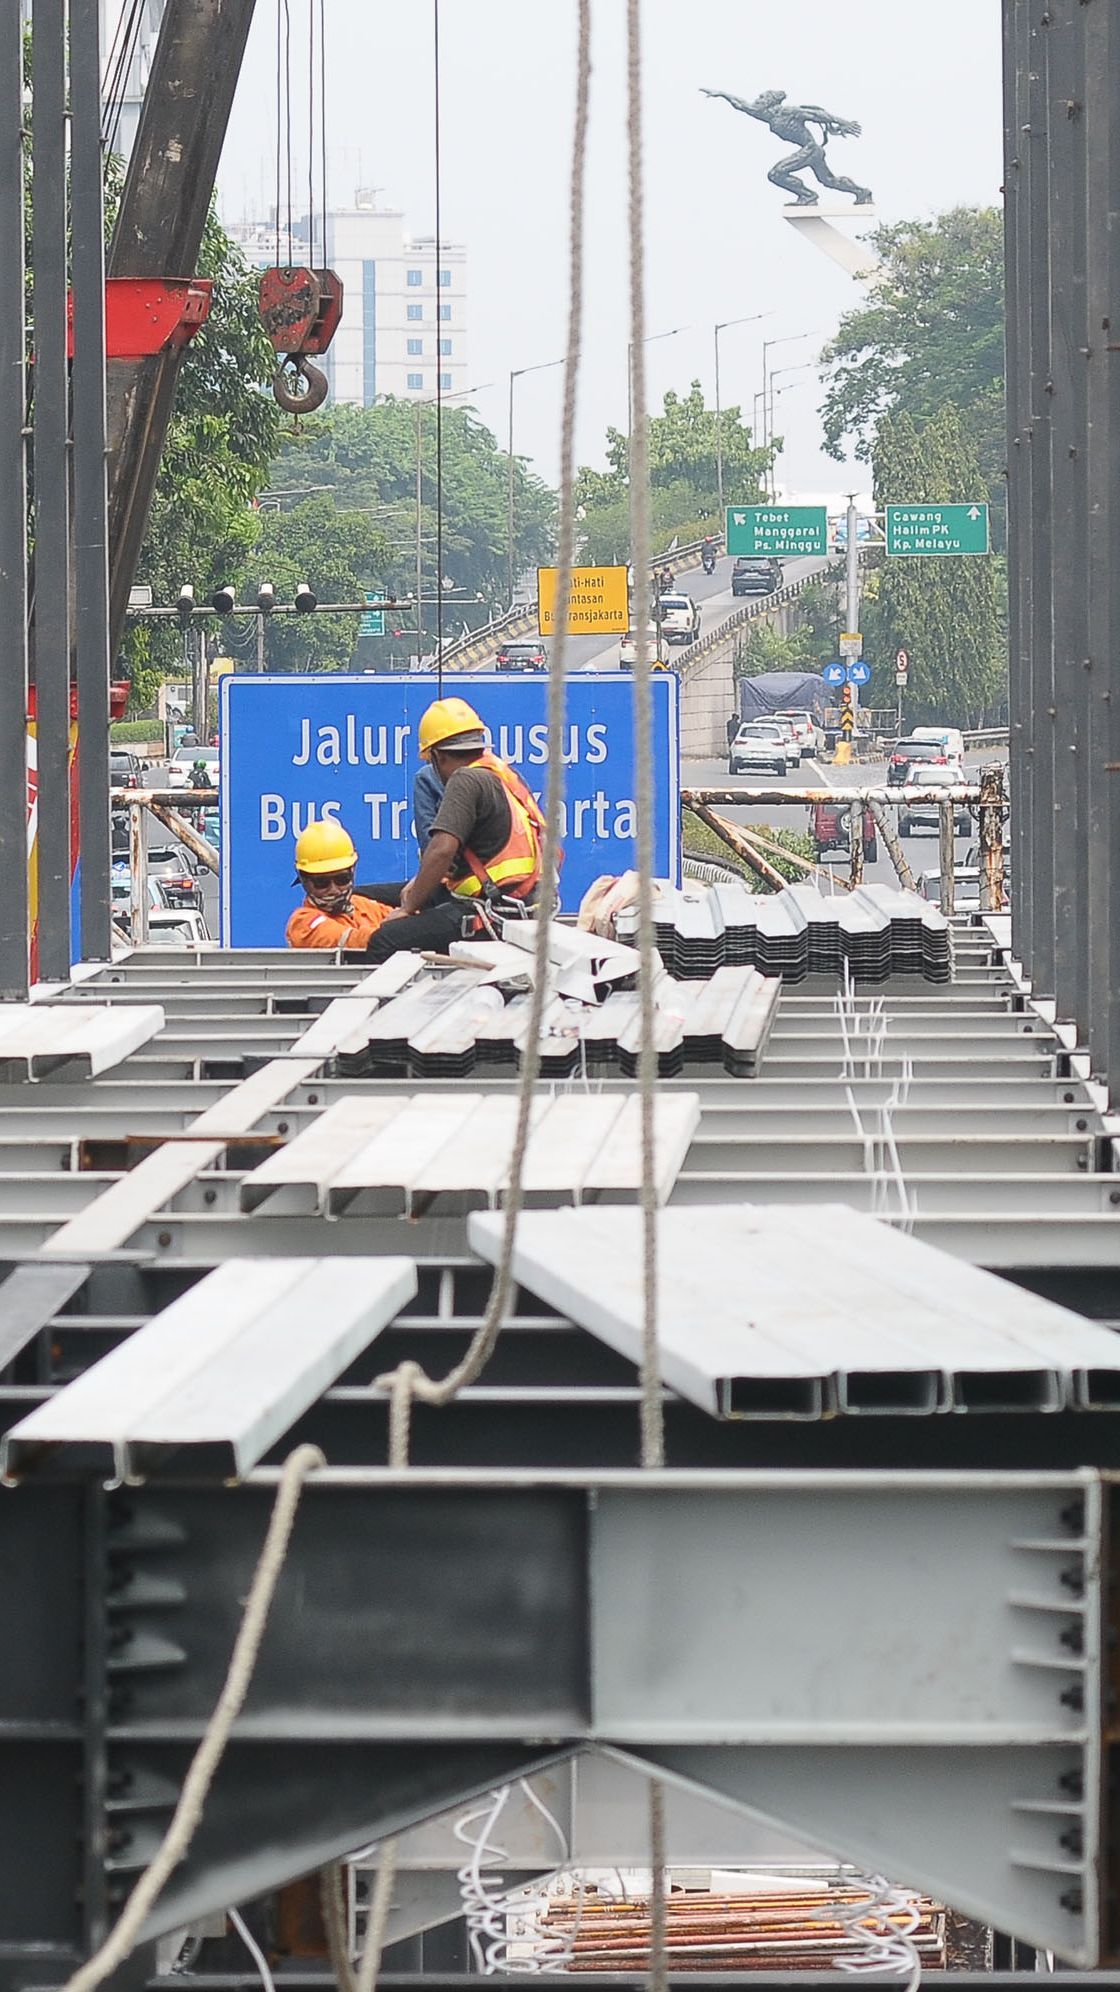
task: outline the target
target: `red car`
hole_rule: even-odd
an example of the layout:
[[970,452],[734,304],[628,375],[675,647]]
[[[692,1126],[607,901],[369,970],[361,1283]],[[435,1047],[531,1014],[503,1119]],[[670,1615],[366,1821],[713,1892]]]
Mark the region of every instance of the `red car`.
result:
[[547,655],[543,642],[538,640],[504,643],[497,652],[494,661],[495,668],[499,671],[547,671]]

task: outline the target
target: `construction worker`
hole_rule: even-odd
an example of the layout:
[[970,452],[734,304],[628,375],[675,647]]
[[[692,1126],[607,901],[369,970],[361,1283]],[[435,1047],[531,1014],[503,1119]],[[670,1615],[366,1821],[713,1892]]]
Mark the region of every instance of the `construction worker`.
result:
[[472,901],[531,903],[540,880],[544,815],[518,773],[487,748],[484,724],[477,712],[459,697],[436,700],[423,714],[419,730],[420,757],[432,767],[442,787],[442,796],[416,874],[409,880],[363,888],[373,898],[394,908],[366,945],[366,959],[379,962],[400,949],[442,949],[482,923],[472,912]]
[[286,940],[289,947],[303,949],[363,948],[389,915],[389,908],[353,891],[357,853],[348,832],[335,820],[313,822],[297,839],[295,860],[298,880],[305,890],[305,903],[294,911],[287,924]]

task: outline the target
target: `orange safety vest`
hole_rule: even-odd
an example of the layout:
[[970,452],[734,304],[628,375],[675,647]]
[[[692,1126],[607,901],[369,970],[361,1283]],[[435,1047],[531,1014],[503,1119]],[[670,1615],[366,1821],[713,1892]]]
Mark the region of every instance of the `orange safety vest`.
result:
[[465,845],[461,855],[470,872],[460,880],[448,880],[451,890],[459,896],[472,897],[480,895],[486,885],[493,884],[509,897],[528,898],[539,884],[542,868],[542,842],[546,819],[522,777],[511,767],[488,750],[468,765],[486,769],[497,777],[506,789],[511,819],[510,835],[502,849],[490,859],[483,861]]
[[363,948],[384,921],[389,909],[380,902],[357,896],[352,898],[348,913],[342,916],[328,914],[307,901],[293,912],[287,924],[286,941],[289,947],[299,949]]

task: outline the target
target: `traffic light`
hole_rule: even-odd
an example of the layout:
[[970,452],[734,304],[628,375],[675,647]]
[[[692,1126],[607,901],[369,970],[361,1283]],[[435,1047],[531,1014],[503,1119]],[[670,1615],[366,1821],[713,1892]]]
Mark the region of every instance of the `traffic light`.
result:
[[271,582],[263,582],[258,586],[257,595],[257,605],[261,615],[270,615],[276,607],[275,587]]
[[181,626],[185,629],[190,626],[195,608],[195,598],[193,586],[185,583],[180,589],[176,605],[178,617]]
[[845,683],[841,695],[841,706],[844,708],[851,708],[853,702],[851,684]]
[[212,606],[219,616],[226,617],[232,614],[235,604],[235,592],[232,586],[227,584],[218,588],[211,597]]
[[301,582],[296,590],[294,600],[294,607],[297,614],[313,613],[317,607],[317,598],[307,582]]

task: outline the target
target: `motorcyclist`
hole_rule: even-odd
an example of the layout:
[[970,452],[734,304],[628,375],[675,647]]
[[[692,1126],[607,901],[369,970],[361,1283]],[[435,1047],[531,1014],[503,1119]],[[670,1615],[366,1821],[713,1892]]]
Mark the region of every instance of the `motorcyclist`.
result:
[[715,569],[717,553],[716,544],[713,537],[709,536],[704,539],[701,548],[701,559],[703,571],[708,576],[712,575]]

